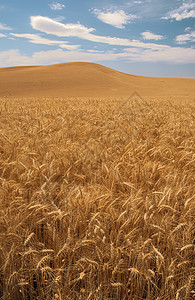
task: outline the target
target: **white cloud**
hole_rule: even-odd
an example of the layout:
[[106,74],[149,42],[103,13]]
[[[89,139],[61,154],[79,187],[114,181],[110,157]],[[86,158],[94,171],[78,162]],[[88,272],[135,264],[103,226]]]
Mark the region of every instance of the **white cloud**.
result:
[[[32,16],[31,19],[31,24],[34,29],[41,31],[48,34],[51,34],[62,37],[76,37],[94,42],[99,43],[103,43],[111,45],[115,45],[128,47],[148,49],[150,51],[156,51],[160,52],[162,50],[170,49],[171,46],[152,43],[148,43],[142,42],[138,40],[134,40],[124,39],[115,37],[101,36],[91,33],[96,30],[93,28],[88,28],[80,24],[64,24],[56,21],[52,19],[40,16]],[[65,42],[58,41],[53,41],[45,39],[37,35],[36,38],[31,38],[32,42],[37,42],[41,43],[41,41],[46,44],[46,43],[50,44],[56,44],[58,43],[60,47],[72,50],[76,48],[76,46],[63,46],[60,44],[65,44]],[[159,38],[161,36],[158,36],[158,40]],[[28,38],[28,36],[25,37]]]
[[91,49],[93,50],[87,50],[87,52],[94,53],[104,53],[104,51],[99,50],[95,50]]
[[185,44],[187,42],[195,42],[195,31],[190,32],[192,33],[184,34],[176,36],[175,41],[180,44]]
[[2,23],[0,23],[0,30],[12,30],[12,28]]
[[191,30],[191,27],[187,27],[186,26],[185,31],[187,31]]
[[48,34],[53,34],[57,36],[74,36],[81,37],[86,35],[95,30],[94,28],[88,28],[80,24],[75,24],[69,23],[71,24],[64,24],[47,17],[39,16],[31,16],[31,26],[35,29],[44,32]]
[[53,40],[50,40],[42,37],[38,35],[32,34],[20,34],[10,33],[12,36],[20,38],[24,38],[29,40],[29,42],[36,44],[38,44],[53,45],[58,44],[65,43],[65,42]]
[[91,41],[99,43],[103,43],[111,45],[126,46],[130,46],[130,41],[127,39],[125,39],[114,37],[100,36],[91,34],[85,37],[82,38],[84,38]]
[[116,59],[115,55],[109,52],[105,53],[94,53],[75,51],[64,51],[61,49],[46,51],[35,52],[32,56],[30,56],[22,55],[19,50],[15,49],[13,49],[8,51],[0,52],[0,65],[1,67],[29,65],[37,65],[52,64],[69,62],[74,61],[85,61],[92,62],[108,60],[112,60]]
[[49,51],[44,51],[36,52],[31,56],[22,55],[19,51],[15,49],[7,51],[0,52],[0,65],[1,67],[29,65],[39,65],[60,63],[74,61],[102,62],[103,61],[113,61],[140,62],[152,62],[177,63],[195,63],[195,53],[194,49],[190,48],[180,47],[172,47],[168,46],[165,48],[154,49],[134,48],[128,48],[123,51],[116,53],[112,51],[103,52],[79,51],[75,50],[71,51],[64,51],[60,49]]
[[95,31],[95,29],[93,28],[88,28],[78,23],[76,24],[64,24],[56,21],[50,18],[39,16],[32,16],[31,19],[31,26],[35,29],[48,34],[51,34],[62,37],[76,37],[87,40],[100,43],[104,43],[112,45],[129,46],[131,42],[127,39],[117,38],[115,37],[99,36],[91,33]]
[[66,7],[64,6],[66,5],[57,2],[53,2],[55,3],[49,4],[50,9],[55,10],[61,10]]
[[151,31],[144,31],[146,32],[142,32],[141,34],[143,38],[143,39],[148,40],[160,40],[164,38],[162,35],[158,35],[150,32]]
[[59,41],[47,39],[42,37],[38,35],[32,34],[20,34],[10,33],[11,35],[15,37],[28,39],[28,41],[35,44],[52,45],[58,45],[62,48],[69,50],[74,50],[79,48],[81,46],[77,45],[67,45],[68,42],[66,41]]
[[137,16],[132,14],[128,14],[123,10],[106,10],[92,9],[93,13],[95,14],[98,19],[105,23],[113,26],[117,28],[122,28],[126,27],[124,25],[129,23],[134,20],[137,19]]
[[130,42],[130,46],[137,48],[140,48],[154,50],[161,50],[170,48],[170,46],[166,45],[151,43],[145,43],[138,40],[133,40]]
[[176,21],[180,21],[184,19],[190,18],[194,18],[195,16],[195,3],[188,2],[184,2],[180,7],[171,11],[164,17],[161,18],[166,20],[171,19],[175,19]]
[[6,35],[1,33],[0,32],[0,37],[6,37]]
[[65,17],[63,16],[59,16],[53,19],[56,20],[54,21],[60,22],[65,20]]
[[156,51],[152,51],[148,49],[143,51],[142,50],[140,54],[135,57],[134,56],[134,61],[138,61],[138,62],[142,61],[147,62],[155,62],[174,63],[195,63],[195,53],[194,49],[190,48],[173,47],[169,47],[169,48]]
[[79,48],[81,46],[79,45],[73,45],[61,44],[59,45],[61,49],[62,48],[68,50],[75,50]]

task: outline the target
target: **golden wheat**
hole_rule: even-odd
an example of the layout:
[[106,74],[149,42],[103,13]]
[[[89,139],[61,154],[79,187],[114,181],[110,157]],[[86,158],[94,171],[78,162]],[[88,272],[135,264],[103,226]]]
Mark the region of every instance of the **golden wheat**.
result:
[[135,102],[114,98],[101,99],[91,98],[43,98],[37,99],[1,98],[0,103],[0,299],[4,300],[95,299],[162,299],[191,299],[194,295],[193,287],[194,231],[194,113],[193,98],[186,97],[175,99],[146,99],[149,105],[141,108]]

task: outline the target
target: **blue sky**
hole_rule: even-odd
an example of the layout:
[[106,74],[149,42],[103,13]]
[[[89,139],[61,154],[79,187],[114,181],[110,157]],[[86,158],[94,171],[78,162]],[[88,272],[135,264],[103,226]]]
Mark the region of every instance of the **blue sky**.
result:
[[45,65],[76,61],[82,61],[95,62],[131,74],[149,76],[176,77],[188,77],[195,78],[195,49],[194,45],[195,37],[195,2],[190,0],[136,0],[130,1],[126,0],[90,0],[81,1],[69,0],[50,1],[46,0],[0,0],[0,67],[31,65]]

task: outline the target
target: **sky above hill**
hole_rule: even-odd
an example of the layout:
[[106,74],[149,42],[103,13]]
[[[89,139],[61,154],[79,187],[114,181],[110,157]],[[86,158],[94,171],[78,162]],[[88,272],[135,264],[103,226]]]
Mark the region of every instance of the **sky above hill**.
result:
[[171,77],[195,77],[195,2],[190,0],[136,0],[130,1],[126,0],[79,0],[61,0],[57,1],[43,0],[0,0],[0,67],[31,65],[45,65],[68,62],[78,61],[95,62],[123,72],[137,75]]

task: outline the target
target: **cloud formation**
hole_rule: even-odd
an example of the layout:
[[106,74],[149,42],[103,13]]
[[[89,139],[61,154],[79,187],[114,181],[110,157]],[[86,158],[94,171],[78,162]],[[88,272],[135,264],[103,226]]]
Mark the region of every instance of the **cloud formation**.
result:
[[0,30],[12,30],[12,28],[11,27],[6,25],[7,24],[0,23]]
[[78,23],[76,24],[71,23],[69,24],[64,24],[56,21],[50,18],[45,17],[41,16],[32,16],[31,19],[31,24],[32,28],[48,34],[52,34],[61,37],[76,37],[87,40],[95,42],[104,43],[111,45],[128,46],[130,45],[128,39],[124,39],[120,38],[105,36],[99,36],[92,33],[96,30],[93,28],[88,28]]
[[[101,36],[93,34],[95,30],[94,28],[88,28],[80,24],[64,24],[50,18],[39,16],[31,16],[31,26],[35,29],[48,34],[52,34],[61,37],[75,37],[87,40],[98,43],[103,43],[111,45],[126,46],[126,47],[130,46],[134,47],[149,48],[156,49],[169,47],[167,45],[163,45],[148,43],[144,43],[137,40],[132,40],[114,37],[105,36]],[[155,39],[157,39],[157,35],[155,35]],[[150,39],[152,34],[153,38],[154,37],[151,32]]]
[[[148,31],[141,32],[142,40],[134,39],[132,40],[123,38],[95,35],[95,28],[90,28],[78,23],[63,23],[47,17],[39,16],[31,16],[31,24],[32,28],[41,32],[40,34],[18,33],[11,33],[6,37],[22,38],[33,44],[39,44],[51,46],[55,46],[59,49],[53,50],[36,52],[31,55],[23,55],[18,49],[13,49],[8,51],[0,52],[0,66],[23,65],[52,64],[71,61],[88,61],[95,62],[110,61],[133,62],[153,62],[176,63],[180,64],[195,63],[195,50],[191,47],[174,47],[153,42],[149,40],[159,41],[166,37]],[[97,43],[102,43],[110,45],[120,46],[120,52],[118,46],[115,49],[103,51],[92,49],[83,50],[80,45],[69,45],[67,41],[63,41],[64,37],[74,37]],[[190,32],[190,28],[187,28],[185,34],[176,36],[175,40],[178,44],[182,44],[193,41],[195,40],[195,31]],[[112,26],[125,26],[124,19],[122,23],[118,21]],[[54,35],[53,39],[47,38],[50,34]],[[0,34],[0,37],[5,37],[5,34]],[[7,27],[3,23],[4,28]]]
[[192,33],[184,34],[176,36],[175,41],[180,44],[184,44],[188,42],[195,42],[195,31],[190,32]]
[[55,3],[49,4],[50,9],[55,10],[61,10],[66,7],[64,6],[66,5],[57,2],[53,2]]
[[167,19],[165,20],[171,19],[175,19],[176,21],[180,21],[184,19],[190,18],[194,18],[195,16],[195,3],[189,2],[184,2],[180,7],[169,12],[166,16],[161,18],[162,19]]
[[137,40],[133,40],[129,42],[129,46],[137,48],[140,48],[154,50],[158,50],[167,49],[171,47],[167,45],[166,45],[151,43],[145,43],[141,41]]
[[69,50],[74,50],[79,48],[81,46],[77,45],[67,45],[68,42],[66,41],[60,41],[47,39],[42,37],[38,35],[32,34],[20,34],[10,33],[11,35],[15,37],[28,39],[28,41],[35,44],[50,45],[58,45],[62,48]]
[[160,40],[164,38],[162,35],[158,35],[153,33],[149,31],[146,31],[141,33],[143,39],[146,40]]
[[137,19],[137,16],[132,14],[128,14],[123,10],[106,10],[92,9],[93,12],[98,19],[105,23],[121,29],[126,27],[123,25],[125,25],[132,22],[133,20]]
[[6,37],[6,35],[1,33],[0,32],[0,37]]
[[111,51],[102,52],[84,51],[79,51],[75,50],[71,51],[64,51],[61,49],[46,51],[35,52],[32,56],[23,55],[16,49],[0,52],[0,64],[2,67],[22,65],[39,65],[60,63],[74,61],[80,61],[97,62],[110,61],[143,62],[153,62],[151,63],[161,62],[174,64],[175,63],[179,63],[183,64],[188,63],[195,63],[194,49],[190,48],[180,47],[172,47],[168,46],[165,48],[154,49],[134,48],[127,48],[123,51],[119,52]]

